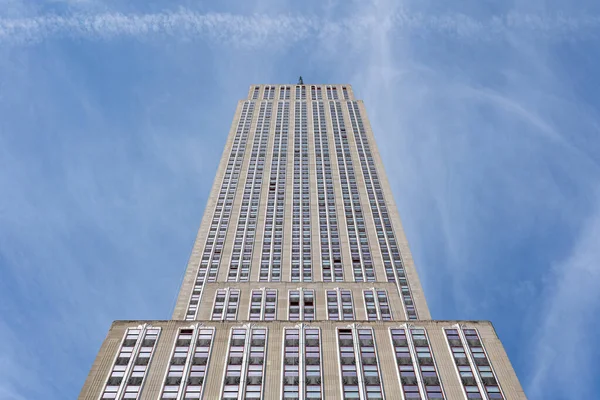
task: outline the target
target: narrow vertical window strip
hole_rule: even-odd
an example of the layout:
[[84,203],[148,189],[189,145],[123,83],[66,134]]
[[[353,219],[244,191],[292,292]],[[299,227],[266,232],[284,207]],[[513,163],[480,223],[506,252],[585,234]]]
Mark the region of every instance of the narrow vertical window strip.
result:
[[351,290],[336,288],[326,291],[327,307],[328,320],[354,320],[354,309]]
[[310,321],[315,319],[315,293],[313,289],[303,289],[303,320]]
[[339,299],[338,300],[339,290],[326,290],[327,310],[327,314],[328,320],[340,320]]
[[127,381],[122,398],[125,399],[138,399],[141,394],[148,370],[150,364],[156,347],[161,330],[162,329],[148,326],[144,328],[143,338],[137,353],[137,356],[129,373]]
[[266,85],[263,94],[263,100],[270,100],[274,99],[275,92],[275,88],[274,86]]
[[232,321],[237,319],[237,314],[240,298],[240,289],[229,289],[228,294],[226,312],[224,320]]
[[392,315],[386,290],[373,288],[367,290],[363,290],[363,294],[367,316],[368,320],[392,320]]
[[273,143],[273,152],[268,190],[266,212],[259,281],[281,281],[282,244],[284,233],[284,208],[286,185],[287,151],[289,118],[289,102],[279,101],[277,107],[276,122]]
[[372,290],[363,290],[363,294],[366,314],[369,321],[372,321],[380,319],[380,316],[377,307],[375,297]]
[[267,289],[263,288],[256,290],[252,290],[250,302],[249,320],[254,321],[263,320],[268,321],[272,321],[276,319],[277,305],[277,289]]
[[478,374],[475,372],[476,368],[467,355],[463,341],[459,332],[460,328],[457,326],[452,328],[444,328],[444,332],[448,346],[454,360],[457,374],[462,385],[465,396],[469,399],[484,399],[483,392],[483,385]]
[[135,328],[128,328],[125,332],[119,351],[115,359],[103,391],[100,396],[100,399],[138,399],[141,393],[149,365],[151,361],[160,334],[161,328],[145,325]]
[[344,289],[340,289],[339,292],[341,302],[342,312],[342,320],[353,320],[355,319],[353,299],[351,290]]
[[194,344],[191,361],[189,366],[186,370],[187,375],[183,377],[184,382],[183,397],[185,400],[192,399],[202,399],[205,385],[205,380],[209,367],[214,338],[215,328],[209,328],[199,327]]
[[213,304],[213,312],[212,310],[211,320],[222,320],[225,310],[226,302],[228,294],[228,289],[219,289],[216,291],[215,298]]
[[245,282],[249,280],[257,221],[265,159],[271,116],[272,102],[263,101],[260,106],[259,115],[245,183],[240,214],[228,274],[227,281]]
[[303,327],[303,337],[302,350],[303,360],[304,388],[303,399],[323,399],[323,381],[322,360],[321,337],[321,332],[319,328]]
[[253,321],[262,320],[263,301],[264,293],[264,288],[259,290],[252,290],[251,294],[249,314],[249,320]]
[[198,333],[197,327],[193,326],[179,329],[173,347],[169,364],[161,392],[160,400],[174,399],[178,399],[182,398],[183,388],[187,379],[190,363],[193,353],[194,345],[197,339]]
[[354,169],[352,163],[351,154],[340,102],[335,102],[329,101],[336,147],[336,151],[343,197],[345,214],[354,274],[354,279],[357,283],[366,281],[371,282],[375,281],[375,277],[364,220]]
[[379,362],[375,340],[372,328],[361,327],[355,324],[351,327],[345,328],[338,328],[338,355],[341,369],[340,373],[343,399],[384,399],[385,395],[383,389]]
[[339,373],[343,399],[354,399],[363,398],[361,391],[362,387],[359,377],[357,366],[359,363],[355,349],[353,330],[349,328],[337,328],[338,359],[340,365],[340,369]]
[[307,106],[307,102],[301,102],[301,128],[300,132],[301,168],[301,222],[302,240],[301,244],[302,250],[301,254],[302,262],[302,273],[301,280],[305,282],[312,282],[312,249],[310,205],[310,181],[308,147],[308,133]]
[[301,301],[302,303],[301,289],[291,290],[288,293],[288,321],[300,321],[302,318],[302,306]]
[[267,336],[267,328],[251,328],[249,332],[250,336],[247,361],[246,372],[243,391],[243,399],[263,399],[263,393],[266,362]]
[[284,328],[284,335],[283,351],[282,364],[282,391],[281,395],[282,399],[301,399],[300,386],[300,369],[304,367],[301,366],[301,355],[302,353],[300,341],[300,329],[296,328]]
[[410,334],[411,344],[414,348],[416,356],[418,372],[424,393],[426,398],[432,400],[443,400],[445,397],[439,376],[437,368],[426,330],[420,327],[410,327]]
[[135,353],[140,344],[140,340],[142,329],[138,327],[139,328],[128,328],[125,332],[119,349],[101,395],[99,399],[116,399],[123,387],[126,381],[126,376],[132,362]]
[[316,166],[315,170],[317,182],[318,205],[319,219],[322,278],[323,282],[343,281],[343,267],[341,261],[341,254],[337,221],[334,189],[330,157],[324,106],[323,102],[312,102]]
[[277,289],[265,289],[265,301],[263,309],[263,319],[267,321],[272,321],[277,319]]
[[239,289],[223,288],[225,289],[218,289],[215,295],[215,298],[213,306],[213,311],[211,316],[211,320],[236,320],[239,303],[240,291]]
[[306,100],[306,86],[302,85],[297,85],[295,88],[295,100]]
[[248,334],[248,329],[244,327],[239,328],[232,328],[230,336],[222,386],[222,399],[239,399],[242,393],[242,377],[245,377],[249,345]]
[[279,95],[279,100],[289,100],[290,98],[290,93],[291,89],[290,86],[280,86]]
[[315,291],[312,289],[297,288],[299,289],[291,290],[288,293],[288,321],[302,321],[304,320],[309,321],[315,319]]
[[382,289],[375,289],[376,294],[377,308],[378,308],[380,319],[386,321],[392,320],[392,314],[388,297],[386,290]]
[[488,399],[504,399],[502,391],[486,351],[484,347],[477,329],[461,327],[462,334],[471,358],[473,365]]
[[420,375],[417,374],[417,365],[411,348],[412,344],[408,338],[406,328],[390,328],[390,335],[393,349],[395,355],[398,375],[403,394],[403,398],[407,400],[414,399],[425,399],[424,394],[422,397],[422,392],[420,380]]
[[326,87],[327,95],[327,99],[330,100],[338,100],[338,95],[336,86],[333,86],[329,85]]
[[293,182],[292,227],[291,282],[312,281],[311,237],[310,216],[310,193],[308,151],[307,108],[306,102],[295,102],[294,131],[294,161]]
[[372,328],[367,328],[359,327],[356,329],[357,341],[359,346],[360,356],[360,366],[366,399],[384,399],[380,369],[375,340]]
[[205,282],[215,282],[217,275],[232,208],[245,151],[254,109],[254,102],[247,101],[243,105],[233,142],[226,169],[221,185],[220,191],[201,259],[193,289],[189,302],[185,318],[187,320],[195,320]]
[[380,181],[377,172],[374,160],[366,134],[357,101],[347,102],[349,114],[365,182],[370,205],[378,238],[380,251],[383,261],[388,281],[396,283],[402,299],[405,312],[409,320],[414,320],[418,318],[411,291],[405,273],[404,266],[392,226]]

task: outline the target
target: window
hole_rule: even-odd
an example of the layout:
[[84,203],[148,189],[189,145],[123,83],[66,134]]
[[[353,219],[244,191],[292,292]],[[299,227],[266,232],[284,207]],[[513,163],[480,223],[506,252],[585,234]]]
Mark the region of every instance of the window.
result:
[[[359,156],[362,171],[377,234],[381,255],[383,260],[387,278],[389,282],[395,282],[398,286],[404,305],[404,310],[408,320],[414,320],[418,319],[411,291],[405,273],[403,264],[389,215],[375,163],[359,109],[358,102],[354,101],[346,102],[350,117],[352,129]],[[347,98],[347,90],[343,88],[345,98]]]
[[344,280],[336,212],[336,207],[328,139],[324,105],[322,101],[312,101],[315,156],[316,160],[315,171],[317,182],[318,206],[319,214],[320,240],[322,275],[323,282],[340,281]]
[[340,102],[330,100],[329,104],[332,117],[333,131],[335,140],[336,152],[341,183],[344,207],[344,212],[348,229],[349,245],[351,252],[353,275],[356,282],[375,282],[375,274],[370,252],[359,194],[347,135]]
[[224,289],[218,289],[215,296],[211,320],[237,320],[237,314],[240,298],[240,289],[235,289],[226,288]]
[[250,307],[249,320],[276,320],[277,300],[277,290],[273,289],[260,289],[258,290],[252,290]]
[[[469,399],[484,399],[483,391],[487,392],[487,398],[492,399],[504,399],[503,395],[497,381],[484,349],[480,338],[476,329],[467,328],[463,329],[457,325],[455,328],[444,328],[446,338],[456,364],[457,372],[466,394]],[[478,375],[484,387],[479,387],[474,374]]]
[[310,206],[309,162],[308,151],[307,108],[306,102],[295,102],[294,135],[294,167],[293,172],[292,235],[291,276],[291,282],[309,282],[313,280],[312,272]]
[[188,376],[184,378],[185,384],[183,390],[185,400],[186,399],[200,399],[202,396],[204,385],[204,381],[209,363],[214,336],[214,328],[202,328],[197,330],[197,334],[189,368]]
[[259,281],[281,281],[282,246],[284,215],[284,206],[286,190],[286,179],[287,157],[289,114],[290,107],[289,102],[279,101],[277,107],[276,123],[273,141],[273,151],[267,201],[263,243],[260,270]]
[[258,214],[257,209],[260,197],[269,130],[271,120],[272,102],[263,101],[260,105],[259,114],[247,172],[238,222],[228,274],[227,281],[234,282],[248,282],[250,275],[250,271]]
[[116,399],[117,397],[125,399],[137,399],[140,393],[145,377],[147,369],[156,346],[161,329],[156,327],[148,326],[143,327],[129,328],[126,330],[118,353],[100,398],[103,399]]
[[343,399],[353,399],[360,398],[359,392],[366,392],[367,399],[376,399],[383,398],[383,391],[381,385],[381,379],[374,336],[371,328],[351,327],[353,328],[338,328],[338,351],[340,366],[340,373],[343,395]]
[[314,290],[310,289],[301,289],[291,290],[290,289],[288,299],[288,320],[295,321],[303,320],[308,321],[315,319],[315,303]]
[[[243,105],[236,129],[234,138],[227,164],[226,171],[222,180],[209,231],[202,254],[201,262],[197,274],[185,317],[186,320],[195,320],[205,282],[215,282],[220,263],[223,244],[228,227],[231,214],[231,207],[234,199],[240,172],[246,149],[246,143],[248,138],[254,110],[254,102],[246,101]],[[253,98],[258,98],[259,87],[255,87]]]
[[463,337],[466,344],[465,348],[469,351],[473,365],[471,365],[473,369],[479,376],[489,399],[504,399],[503,395],[496,378],[480,337],[477,330],[472,328],[461,328]]
[[398,375],[405,398],[410,399],[412,398],[421,399],[421,393],[425,393],[427,399],[445,399],[431,349],[425,328],[412,328],[390,328],[390,334],[393,348],[395,353],[398,370]]
[[382,289],[371,289],[369,290],[364,290],[363,293],[365,305],[365,311],[366,311],[368,320],[392,320],[392,316],[386,291]]
[[[247,399],[262,398],[263,385],[264,381],[267,332],[266,328],[245,327],[241,328],[233,328],[231,332],[225,375],[223,382],[222,399],[238,398],[241,393],[243,398]],[[241,387],[242,383],[241,376],[244,376],[244,387]]]

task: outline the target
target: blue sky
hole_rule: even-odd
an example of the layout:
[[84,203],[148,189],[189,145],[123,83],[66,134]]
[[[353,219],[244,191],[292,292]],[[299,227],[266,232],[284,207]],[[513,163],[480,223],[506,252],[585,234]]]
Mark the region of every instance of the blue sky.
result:
[[43,2],[0,0],[0,400],[75,399],[112,319],[169,319],[237,100],[245,96],[250,83],[292,83],[302,74],[308,83],[351,83],[358,98],[364,98],[434,319],[486,319],[494,322],[529,399],[599,398],[600,304],[600,127],[598,59],[600,52],[600,3],[591,0],[465,1],[232,1],[214,2],[59,0]]

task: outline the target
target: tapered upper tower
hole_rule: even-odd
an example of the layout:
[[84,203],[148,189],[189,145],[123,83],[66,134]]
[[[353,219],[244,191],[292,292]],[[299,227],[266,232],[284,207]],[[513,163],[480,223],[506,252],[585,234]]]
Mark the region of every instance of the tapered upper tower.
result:
[[501,343],[489,321],[432,321],[362,100],[356,99],[350,85],[306,85],[301,81],[296,85],[251,85],[247,98],[239,101],[171,320],[167,321],[114,321],[80,395],[80,399],[425,399],[526,399]]

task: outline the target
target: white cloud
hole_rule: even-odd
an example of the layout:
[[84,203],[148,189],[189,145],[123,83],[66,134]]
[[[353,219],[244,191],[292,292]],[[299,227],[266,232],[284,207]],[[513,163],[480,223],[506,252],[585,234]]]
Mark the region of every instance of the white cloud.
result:
[[[145,14],[128,14],[113,12],[91,14],[85,13],[76,13],[66,16],[49,14],[24,18],[0,18],[0,43],[15,44],[35,43],[49,38],[70,37],[93,39],[108,39],[120,36],[141,38],[156,35],[166,35],[187,38],[204,38],[218,42],[250,47],[255,47],[275,40],[279,44],[291,44],[300,40],[332,34],[345,35],[367,34],[381,27],[381,19],[368,15],[362,15],[349,19],[334,21],[313,16],[275,15],[260,14],[248,15],[239,15],[227,13],[200,13],[189,9],[181,8],[176,11]],[[558,39],[573,39],[590,37],[600,25],[600,16],[580,16],[520,14],[512,13],[501,15],[485,20],[480,20],[464,14],[457,13],[433,15],[399,9],[395,12],[386,14],[385,19],[388,29],[399,32],[419,34],[441,34],[468,40],[488,40],[503,36],[510,32],[530,34]]]
[[[597,317],[600,310],[600,269],[597,264],[600,259],[600,206],[590,217],[574,245],[568,258],[554,267],[548,274],[549,283],[545,291],[543,305],[538,312],[537,329],[533,336],[534,345],[529,355],[533,361],[531,368],[533,372],[531,380],[527,384],[527,391],[531,398],[544,398],[545,394],[554,393],[563,398],[592,398],[591,387],[594,381],[594,365],[596,360],[592,350],[597,344]],[[573,384],[577,382],[589,384]],[[599,205],[600,197],[596,201]]]

